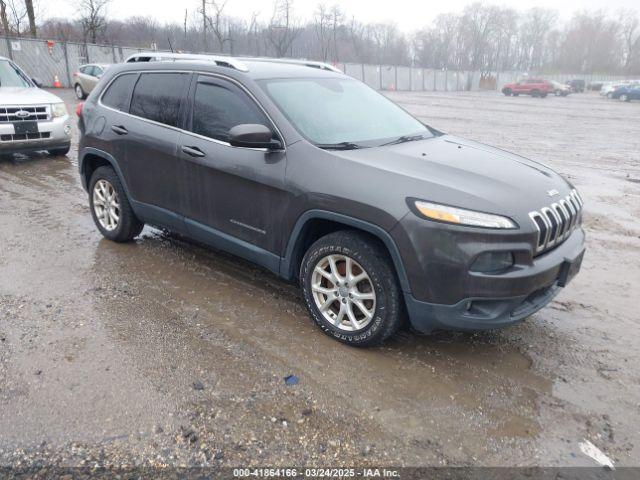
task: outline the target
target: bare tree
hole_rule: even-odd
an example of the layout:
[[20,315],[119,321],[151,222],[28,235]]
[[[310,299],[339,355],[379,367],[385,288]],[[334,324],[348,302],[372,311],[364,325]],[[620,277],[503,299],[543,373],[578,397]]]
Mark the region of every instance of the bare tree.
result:
[[229,0],[205,0],[203,3],[203,9],[209,4],[212,8],[213,12],[212,15],[203,14],[208,24],[216,37],[221,52],[224,52],[224,46],[226,42],[231,42],[229,23],[223,15],[224,10]]
[[330,17],[327,7],[323,4],[318,4],[315,12],[313,18],[315,35],[317,39],[320,52],[320,58],[324,61],[328,60],[329,48],[328,42]]
[[82,27],[84,39],[96,43],[99,34],[104,32],[107,24],[106,19],[106,8],[111,0],[79,0],[77,4],[80,15],[80,20]]
[[34,5],[33,0],[25,0],[25,8],[28,16],[30,33],[34,39],[37,35],[36,23],[35,16]]
[[2,24],[3,30],[3,34],[6,35],[10,35],[11,33],[11,29],[9,25],[8,17],[7,12],[7,2],[4,0],[0,0],[0,17]]
[[293,42],[300,33],[298,25],[293,16],[293,0],[276,0],[274,4],[274,11],[269,25],[267,31],[268,40],[274,49],[276,57],[284,57],[290,49]]

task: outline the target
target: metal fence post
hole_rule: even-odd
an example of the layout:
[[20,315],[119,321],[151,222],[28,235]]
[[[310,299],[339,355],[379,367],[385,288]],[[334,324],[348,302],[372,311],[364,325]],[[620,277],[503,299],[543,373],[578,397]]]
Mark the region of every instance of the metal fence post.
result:
[[383,90],[383,78],[382,65],[379,65],[379,89],[382,90]]
[[113,63],[118,63],[116,57],[116,49],[114,45],[112,45],[112,53]]
[[9,37],[5,37],[6,44],[9,57],[12,61],[14,60],[13,55],[11,43]]
[[425,76],[426,78],[425,69],[423,68],[421,68],[422,84],[422,91],[426,91],[425,84]]
[[65,66],[66,74],[69,87],[72,87],[70,68],[68,55],[67,44],[66,42],[62,42],[63,54],[64,52]]
[[398,91],[398,67],[396,66],[394,66],[394,90]]

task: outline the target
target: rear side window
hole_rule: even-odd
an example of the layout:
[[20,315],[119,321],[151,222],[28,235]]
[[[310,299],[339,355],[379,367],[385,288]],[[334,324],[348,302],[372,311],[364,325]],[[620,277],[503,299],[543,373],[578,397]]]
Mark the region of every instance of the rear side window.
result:
[[134,89],[130,110],[131,114],[167,125],[177,127],[179,123],[179,115],[181,99],[188,76],[184,73],[146,73],[141,75]]
[[213,80],[198,81],[195,93],[192,126],[192,131],[197,134],[221,141],[228,142],[228,131],[233,127],[242,124],[261,124],[270,128],[270,124],[266,117],[256,104],[243,92],[232,84],[223,81]]
[[116,78],[108,87],[101,100],[104,105],[126,112],[128,109],[128,104],[131,91],[137,77],[137,74],[125,74]]

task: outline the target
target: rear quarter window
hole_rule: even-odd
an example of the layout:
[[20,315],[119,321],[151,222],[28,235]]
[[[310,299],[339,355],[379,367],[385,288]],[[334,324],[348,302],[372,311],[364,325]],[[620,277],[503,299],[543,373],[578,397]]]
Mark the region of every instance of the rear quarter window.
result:
[[108,87],[101,100],[104,105],[111,107],[124,112],[128,112],[128,104],[131,92],[138,74],[132,74],[119,75]]
[[179,123],[179,114],[181,101],[189,75],[185,73],[143,73],[140,77],[134,89],[130,110],[131,114],[167,125],[177,127]]

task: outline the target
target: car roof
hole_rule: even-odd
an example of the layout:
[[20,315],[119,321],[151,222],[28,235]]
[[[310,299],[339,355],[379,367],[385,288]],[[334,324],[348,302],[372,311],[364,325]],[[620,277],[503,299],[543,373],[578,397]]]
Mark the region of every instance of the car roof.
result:
[[281,59],[262,57],[258,58],[246,57],[235,57],[219,55],[185,54],[166,52],[140,52],[127,58],[125,65],[160,65],[166,69],[171,69],[170,65],[175,65],[179,63],[181,68],[194,69],[203,68],[207,70],[217,71],[221,68],[227,73],[233,76],[237,71],[255,80],[262,79],[288,78],[297,77],[344,77],[341,71],[335,67],[323,62],[309,60]]

